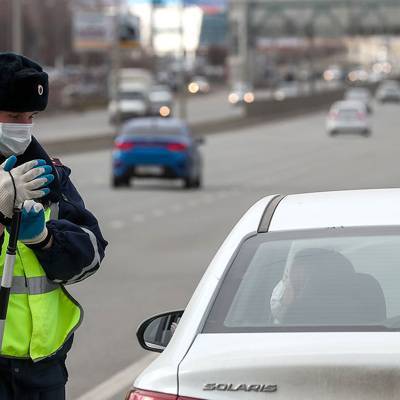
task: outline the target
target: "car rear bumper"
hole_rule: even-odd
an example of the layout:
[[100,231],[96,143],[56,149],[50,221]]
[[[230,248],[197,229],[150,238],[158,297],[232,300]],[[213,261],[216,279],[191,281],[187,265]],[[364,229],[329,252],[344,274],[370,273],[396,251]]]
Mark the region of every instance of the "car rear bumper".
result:
[[[182,178],[186,177],[190,175],[190,161],[187,153],[181,153],[165,152],[161,154],[137,154],[133,153],[129,154],[124,154],[120,152],[115,152],[113,155],[113,172],[114,176],[128,176],[140,178],[163,178],[167,179]],[[151,167],[149,169],[156,167],[160,170],[155,173],[143,171],[148,167]]]
[[378,100],[382,102],[400,102],[400,97],[394,96],[383,96],[378,99]]
[[327,129],[329,132],[336,131],[346,132],[346,131],[350,132],[359,131],[369,131],[370,127],[368,123],[364,122],[344,123],[329,123],[328,121],[327,125]]
[[150,172],[144,173],[140,171],[141,166],[136,167],[132,166],[125,169],[123,175],[138,178],[149,178],[168,179],[172,179],[181,178],[187,175],[181,171],[178,171],[175,167],[171,166],[156,166],[160,168],[160,173],[154,173]]

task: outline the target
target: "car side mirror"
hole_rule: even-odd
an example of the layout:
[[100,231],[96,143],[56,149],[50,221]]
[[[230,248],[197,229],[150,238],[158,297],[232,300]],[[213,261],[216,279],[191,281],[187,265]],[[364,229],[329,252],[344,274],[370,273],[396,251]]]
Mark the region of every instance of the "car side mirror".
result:
[[199,145],[201,145],[205,144],[206,141],[204,137],[202,136],[197,136],[199,137],[195,137],[195,142]]
[[140,345],[145,349],[148,350],[161,353],[168,345],[183,314],[183,310],[164,313],[154,316],[142,322],[138,328],[136,335]]

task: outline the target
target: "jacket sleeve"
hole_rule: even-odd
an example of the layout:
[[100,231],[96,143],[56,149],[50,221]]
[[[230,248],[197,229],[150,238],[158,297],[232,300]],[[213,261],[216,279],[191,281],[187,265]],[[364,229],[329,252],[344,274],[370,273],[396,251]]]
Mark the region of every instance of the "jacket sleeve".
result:
[[107,244],[102,235],[97,220],[93,214],[87,210],[81,197],[69,178],[71,170],[64,166],[57,166],[57,171],[61,186],[62,198],[58,204],[52,204],[51,220],[47,222],[47,227],[53,239],[51,247],[47,249],[34,249],[36,255],[49,279],[62,284],[72,284],[83,280],[97,271],[104,256]]

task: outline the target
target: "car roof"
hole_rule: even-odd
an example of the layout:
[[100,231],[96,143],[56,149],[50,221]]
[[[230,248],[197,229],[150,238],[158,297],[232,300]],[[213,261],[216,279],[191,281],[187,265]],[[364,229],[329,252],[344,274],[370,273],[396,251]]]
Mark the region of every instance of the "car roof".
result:
[[152,91],[164,91],[169,92],[171,91],[169,87],[166,85],[160,84],[156,84],[158,85],[154,85],[149,89]]
[[380,86],[379,89],[380,90],[398,90],[400,87],[400,85],[397,83],[387,83],[385,84]]
[[400,189],[373,189],[369,190],[354,190],[299,194],[286,196],[279,203],[274,212],[269,225],[269,231],[299,230],[329,228],[375,226],[389,226],[400,225]]
[[335,102],[332,106],[332,108],[351,109],[353,108],[362,109],[360,108],[365,109],[366,107],[364,103],[360,101],[350,100],[343,100],[345,101],[341,101]]
[[399,82],[395,80],[385,80],[381,82],[381,86],[398,86],[399,84]]
[[197,75],[193,77],[193,81],[200,80],[207,80],[207,77],[202,75]]
[[366,88],[361,87],[357,87],[355,88],[350,88],[346,90],[346,95],[351,94],[362,94],[369,95],[370,93],[370,91]]
[[178,130],[187,129],[186,123],[180,119],[176,118],[147,117],[145,118],[135,118],[127,121],[123,126],[123,130],[137,129],[139,128],[144,129],[148,128],[149,129],[167,129],[171,130],[175,129]]

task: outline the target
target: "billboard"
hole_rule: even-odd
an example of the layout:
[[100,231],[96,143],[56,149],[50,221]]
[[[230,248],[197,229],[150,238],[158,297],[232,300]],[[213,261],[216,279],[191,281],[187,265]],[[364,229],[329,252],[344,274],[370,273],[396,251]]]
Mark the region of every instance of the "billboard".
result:
[[[108,51],[114,43],[114,26],[115,22],[114,17],[100,12],[84,11],[75,11],[73,18],[73,43],[75,51]],[[118,19],[118,37],[121,48],[131,49],[139,46],[140,40],[140,19],[136,16],[129,14],[122,14]]]
[[221,9],[225,9],[227,6],[227,0],[184,0],[185,5],[196,5],[202,7],[213,7]]
[[201,8],[202,8],[205,13],[210,14],[220,13],[226,10],[227,8],[227,0],[184,0],[185,7],[186,6],[188,6],[195,5]]
[[76,51],[106,51],[111,47],[113,39],[113,18],[104,14],[99,12],[83,11],[75,11],[73,15],[73,24],[72,28],[73,34],[73,46]]
[[131,48],[136,48],[140,46],[140,18],[134,15],[130,14],[122,14],[119,19],[119,41],[121,47],[127,49]]

